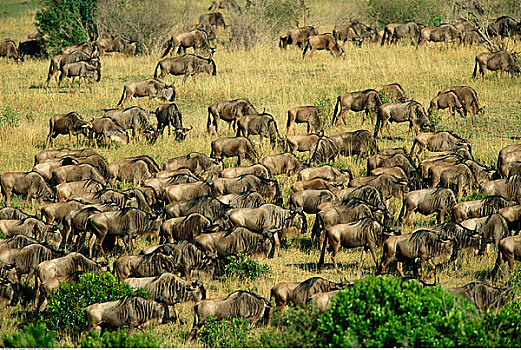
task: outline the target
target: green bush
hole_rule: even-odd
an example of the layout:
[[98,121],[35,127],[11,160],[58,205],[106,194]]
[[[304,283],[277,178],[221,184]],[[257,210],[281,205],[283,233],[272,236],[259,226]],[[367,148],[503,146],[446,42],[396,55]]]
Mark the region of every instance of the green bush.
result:
[[0,347],[13,348],[51,348],[55,346],[56,334],[52,332],[48,332],[46,327],[44,324],[30,325],[23,326],[22,330],[18,331],[11,335],[5,335],[0,343]]
[[139,334],[130,336],[127,330],[119,330],[112,332],[105,332],[101,335],[96,331],[92,331],[81,339],[80,344],[82,348],[156,348],[160,346],[158,339],[154,336],[144,333],[139,333]]
[[94,41],[97,36],[97,31],[93,16],[98,0],[41,0],[43,9],[36,13],[36,27],[48,37],[48,45],[52,52],[56,52],[63,47],[80,43],[89,40]]
[[429,113],[429,120],[432,125],[436,126],[441,122],[442,118],[441,113],[440,114],[439,110],[430,110]]
[[478,192],[475,192],[468,196],[461,199],[460,202],[466,202],[475,200],[479,200],[483,199],[487,197],[487,194]]
[[360,16],[371,22],[376,21],[381,28],[390,23],[401,23],[409,21],[413,21],[419,23],[430,26],[435,26],[442,23],[445,13],[450,12],[450,6],[448,2],[427,0],[396,0],[392,1],[384,0],[367,0],[359,3]]
[[224,268],[225,275],[231,277],[235,277],[243,279],[246,278],[253,280],[259,277],[269,274],[270,270],[269,265],[265,264],[260,264],[256,261],[252,259],[246,254],[239,254],[236,256],[231,256],[226,258],[226,264]]
[[319,96],[315,101],[314,106],[318,108],[322,117],[322,120],[324,127],[329,126],[331,118],[332,118],[332,114],[336,100],[329,97],[323,96]]
[[55,330],[61,333],[66,333],[73,337],[77,337],[85,326],[84,313],[85,308],[92,304],[116,300],[126,296],[141,296],[145,298],[149,296],[149,292],[142,289],[136,290],[127,284],[118,282],[117,278],[108,272],[101,275],[91,273],[87,273],[79,276],[79,283],[62,284],[60,288],[48,295],[48,307],[40,314],[41,321],[46,323],[51,330]]
[[252,327],[249,321],[239,318],[228,318],[218,321],[212,316],[209,320],[205,322],[204,328],[198,333],[199,338],[207,347],[218,348],[241,348],[250,347],[253,341],[252,334]]

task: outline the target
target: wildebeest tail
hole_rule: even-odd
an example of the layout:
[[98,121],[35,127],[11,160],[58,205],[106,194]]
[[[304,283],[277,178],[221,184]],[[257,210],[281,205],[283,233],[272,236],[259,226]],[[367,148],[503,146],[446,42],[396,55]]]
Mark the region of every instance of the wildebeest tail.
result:
[[336,121],[337,115],[341,106],[341,96],[338,96],[336,104],[334,110],[331,125],[334,125]]
[[325,252],[327,247],[328,241],[326,230],[322,230],[324,236],[323,239],[323,244],[322,246],[320,258],[317,266],[317,270],[320,271],[324,264],[325,256]]
[[478,59],[476,56],[475,60],[475,64],[473,74],[473,78],[476,78],[477,76],[478,63]]
[[123,87],[123,92],[120,100],[117,105],[119,107],[122,103],[124,99],[126,92],[126,86]]
[[377,110],[377,116],[375,125],[375,129],[374,134],[373,136],[376,141],[380,128],[382,123],[381,110],[379,107]]
[[311,47],[308,39],[306,42],[306,44],[303,51],[303,58],[304,58],[306,53]]
[[49,68],[48,75],[46,82],[46,84],[48,84],[54,72],[53,68],[54,66],[52,58],[50,64]]
[[418,141],[417,142],[417,138],[416,137],[411,148],[411,150],[409,156],[411,159],[412,161],[413,157],[413,152],[416,145]]
[[211,119],[212,113],[211,115],[210,106],[208,109],[207,127],[207,131],[209,134],[210,130],[211,123]]
[[161,61],[159,61],[156,66],[155,69],[154,74],[154,78],[156,78],[157,80],[158,74],[158,70],[160,66]]
[[402,207],[400,211],[400,213],[398,217],[398,222],[401,222],[405,213],[406,202],[406,198],[404,196],[402,203]]

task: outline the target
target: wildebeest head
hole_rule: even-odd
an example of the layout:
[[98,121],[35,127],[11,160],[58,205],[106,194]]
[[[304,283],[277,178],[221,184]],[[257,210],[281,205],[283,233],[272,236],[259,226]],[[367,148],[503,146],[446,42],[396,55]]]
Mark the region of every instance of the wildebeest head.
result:
[[187,300],[190,301],[198,302],[207,298],[207,294],[203,284],[200,280],[199,278],[199,274],[198,274],[195,281],[193,281],[191,285],[187,288]]
[[181,141],[185,139],[188,134],[193,128],[192,124],[191,126],[190,124],[190,128],[177,128],[175,131],[176,135],[176,139],[181,140]]
[[298,228],[299,229],[301,234],[305,234],[307,231],[307,220],[302,208],[298,207],[290,212],[291,216],[291,221],[289,226],[293,226]]
[[175,89],[173,85],[165,85],[161,90],[160,92],[160,96],[171,102],[173,102],[175,98]]

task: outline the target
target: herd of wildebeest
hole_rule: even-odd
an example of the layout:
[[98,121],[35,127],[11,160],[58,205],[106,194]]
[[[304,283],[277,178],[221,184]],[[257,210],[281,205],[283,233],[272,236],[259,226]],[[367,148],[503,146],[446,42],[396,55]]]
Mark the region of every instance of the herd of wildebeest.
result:
[[[481,164],[474,158],[470,142],[448,131],[437,131],[427,116],[437,109],[449,109],[451,117],[484,114],[475,90],[468,86],[446,87],[433,98],[428,109],[408,97],[403,87],[396,83],[338,95],[331,122],[344,121],[349,111],[364,112],[375,126],[374,132],[363,130],[324,135],[324,117],[316,106],[301,106],[289,109],[285,137],[281,136],[274,116],[257,110],[246,98],[212,103],[208,108],[207,132],[219,135],[219,121],[226,121],[237,135],[212,140],[210,157],[197,151],[159,163],[147,155],[137,156],[110,163],[93,149],[46,149],[35,155],[33,168],[27,172],[7,172],[0,175],[1,192],[6,206],[0,209],[0,230],[6,237],[0,240],[0,297],[10,305],[16,305],[21,286],[35,279],[35,306],[38,312],[46,307],[48,294],[84,272],[104,273],[108,266],[108,254],[118,255],[117,243],[123,245],[127,254],[114,257],[113,270],[119,280],[150,291],[150,299],[131,297],[86,307],[86,330],[127,326],[131,329],[152,322],[169,322],[168,305],[174,306],[185,301],[196,301],[194,326],[188,338],[192,340],[208,318],[241,317],[256,322],[270,320],[273,300],[281,310],[286,304],[303,305],[313,300],[322,311],[330,307],[333,296],[351,283],[334,283],[317,276],[298,283],[280,283],[271,288],[271,301],[250,291],[238,290],[222,298],[208,299],[198,272],[209,278],[221,275],[223,258],[240,254],[284,255],[279,246],[284,237],[303,235],[308,231],[307,216],[315,215],[310,239],[321,251],[317,267],[323,268],[326,252],[330,252],[334,267],[340,272],[336,259],[339,248],[363,248],[360,269],[366,252],[370,251],[379,276],[395,258],[398,272],[405,279],[402,264],[420,265],[419,284],[445,263],[455,260],[454,269],[463,250],[475,254],[493,254],[488,245],[496,247],[498,260],[490,276],[495,280],[506,261],[512,272],[514,260],[521,258],[521,238],[520,234],[521,213],[521,144],[505,146],[499,153],[496,166]],[[169,74],[189,76],[202,72],[217,74],[209,41],[215,35],[214,26],[226,27],[222,13],[216,12],[202,15],[194,30],[171,37],[162,56],[180,53],[190,47],[208,52],[210,59],[188,54],[160,60],[153,78],[125,85],[118,107],[137,97],[168,100],[155,109],[156,127],[145,110],[137,106],[107,111],[103,116],[86,122],[76,111],[51,117],[46,147],[59,135],[83,137],[85,142],[128,143],[130,134],[136,141],[155,142],[167,126],[181,143],[192,128],[185,128],[175,98],[175,87],[161,82]],[[312,26],[294,29],[280,37],[280,48],[298,44],[305,56],[323,48],[337,56],[344,56],[338,41],[393,43],[408,36],[415,46],[428,41],[479,43],[481,32],[467,20],[432,28],[410,23],[387,25],[381,33],[358,22],[334,29],[333,34],[319,34]],[[59,73],[58,86],[64,78],[101,79],[100,56],[107,52],[136,53],[136,44],[118,37],[64,48],[58,56],[52,57],[46,84]],[[472,300],[479,310],[497,309],[506,303],[511,290],[475,282],[452,290]],[[407,122],[416,135],[411,149],[377,147],[385,126],[392,140],[391,123]],[[507,51],[477,55],[474,76],[486,69],[518,73],[520,69]],[[0,55],[16,59],[45,53],[42,37],[36,36],[20,43],[5,42],[0,45]],[[485,28],[489,35],[514,36],[521,33],[521,24],[504,15]],[[342,156],[367,162],[367,176],[354,178],[351,171],[330,164]],[[437,225],[401,234],[404,224],[414,228],[414,214],[437,214]],[[9,205],[13,193],[25,197],[25,206],[41,202],[41,212],[33,216]],[[277,176],[296,177],[285,209]],[[271,147],[285,152],[260,158],[251,137],[259,135],[259,147],[267,147],[263,138],[268,138]],[[162,244],[149,246],[134,256],[135,239],[159,237]],[[213,1],[212,8],[242,11],[232,0]],[[389,200],[394,197],[403,202],[400,214],[389,211]],[[477,191],[486,195],[483,199],[457,202]],[[237,156],[237,166],[225,168],[223,158]],[[114,188],[117,181],[134,184],[131,189],[119,191]],[[296,123],[307,123],[306,135],[296,135]],[[294,154],[309,151],[309,157],[304,161]],[[379,262],[376,253],[380,246],[384,249]],[[424,276],[427,262],[432,270]]]

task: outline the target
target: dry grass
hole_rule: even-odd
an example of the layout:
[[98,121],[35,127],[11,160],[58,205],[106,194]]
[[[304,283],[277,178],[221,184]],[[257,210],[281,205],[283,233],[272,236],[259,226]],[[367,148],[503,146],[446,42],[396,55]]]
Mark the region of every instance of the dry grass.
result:
[[[488,164],[495,163],[498,151],[506,145],[518,142],[520,122],[521,85],[519,78],[500,79],[492,73],[483,80],[471,79],[475,55],[485,50],[480,47],[456,47],[440,45],[428,45],[417,50],[406,44],[390,48],[372,44],[359,48],[346,45],[346,60],[336,60],[326,52],[317,52],[313,58],[302,60],[301,52],[295,49],[280,51],[273,42],[249,51],[230,52],[219,50],[214,56],[218,73],[216,77],[199,75],[196,82],[190,81],[181,86],[181,78],[167,77],[166,81],[176,83],[177,102],[187,125],[192,124],[195,128],[185,142],[179,143],[166,136],[153,145],[133,142],[126,146],[95,149],[110,161],[147,153],[159,162],[193,151],[209,154],[212,137],[206,134],[207,106],[218,99],[248,98],[261,112],[264,108],[277,119],[281,133],[285,133],[287,110],[295,106],[315,104],[319,99],[331,101],[331,110],[339,93],[370,88],[386,83],[399,82],[405,89],[409,96],[426,106],[442,87],[457,85],[469,85],[475,88],[486,111],[485,116],[451,120],[444,114],[438,129],[451,131],[471,140],[476,158]],[[104,57],[102,61],[102,80],[92,86],[92,94],[85,88],[74,87],[72,94],[64,87],[58,93],[54,82],[48,90],[42,87],[47,75],[48,60],[28,60],[20,65],[0,61],[0,172],[31,170],[34,154],[42,150],[48,129],[48,120],[53,114],[76,111],[88,120],[102,115],[105,109],[115,108],[125,83],[152,77],[158,54],[128,58]],[[271,274],[254,282],[233,280],[207,281],[210,298],[224,295],[236,289],[256,287],[261,295],[268,296],[271,286],[286,281],[299,281],[317,274],[318,249],[309,247],[309,233],[304,237],[290,238],[281,256],[271,260],[259,258],[259,262],[270,264]],[[18,41],[36,30],[30,25],[37,7],[34,3],[11,0],[0,11],[0,38],[9,37]],[[476,279],[484,279],[494,263],[495,252],[483,259],[469,258],[456,274],[452,266],[444,269],[439,277],[443,286],[461,285]],[[332,280],[346,279],[353,280],[374,272],[374,264],[369,257],[361,274],[358,269],[360,250],[342,250],[337,258],[344,274],[338,275],[329,263],[319,275]],[[151,331],[165,338],[164,346],[185,346],[180,335],[191,328],[191,306],[183,306],[181,315],[186,324],[180,327],[171,324],[156,327]],[[23,309],[19,306],[14,309],[0,309],[0,335],[13,331]],[[380,147],[411,146],[412,140],[407,139],[407,125],[392,125],[397,143],[386,138],[378,143]],[[327,133],[358,130],[362,128],[373,129],[373,125],[361,125],[361,115],[350,113],[348,126],[328,127]],[[336,14],[313,3],[313,10],[326,18],[321,31],[330,31]],[[365,164],[357,164],[347,157],[340,162],[351,167],[359,175],[365,172]],[[58,148],[73,146],[66,137],[59,136],[54,146]],[[417,214],[417,227],[433,224],[433,217],[424,218]],[[222,125],[223,136],[233,135],[227,125]],[[260,154],[278,153],[266,145]],[[146,101],[137,101],[138,105],[152,111],[156,106],[148,109]],[[398,211],[401,204],[394,200],[391,207]],[[5,117],[14,120],[15,126],[9,126]],[[289,194],[289,185],[296,179],[291,179],[284,192]],[[299,132],[304,133],[304,126],[298,126]],[[62,345],[73,345],[66,339]],[[310,217],[310,229],[314,220]]]

